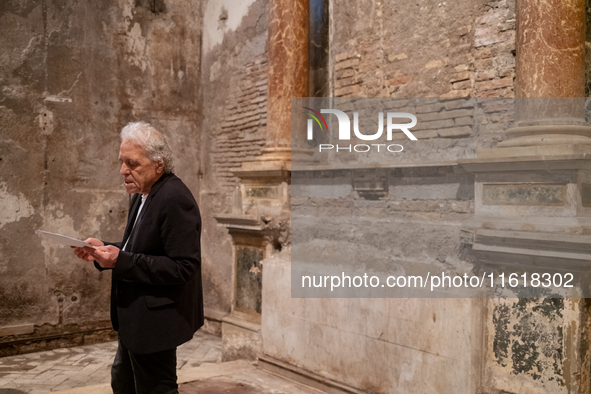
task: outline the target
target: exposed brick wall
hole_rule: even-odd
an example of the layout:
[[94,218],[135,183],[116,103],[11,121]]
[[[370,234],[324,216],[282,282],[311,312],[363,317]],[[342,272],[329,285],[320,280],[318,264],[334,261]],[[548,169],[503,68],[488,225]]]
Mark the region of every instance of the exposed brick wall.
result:
[[413,132],[417,138],[433,138],[437,137],[450,138],[458,138],[470,136],[472,134],[474,122],[474,111],[473,104],[464,98],[445,101],[438,101],[431,103],[423,103],[415,108],[415,113],[419,121]]
[[254,160],[260,153],[260,149],[265,143],[265,133],[267,121],[267,108],[266,104],[267,84],[267,61],[265,56],[247,64],[242,72],[232,75],[229,94],[226,99],[223,112],[224,116],[214,134],[214,147],[211,154],[216,175],[221,186],[229,188],[233,187],[236,179],[231,172],[240,168],[242,162]]
[[[413,135],[426,142],[398,156],[400,161],[447,160],[474,156],[475,150],[490,148],[503,138],[503,133],[514,118],[513,101],[484,101],[476,98],[493,97],[513,97],[515,93],[515,0],[507,0],[476,2],[464,0],[452,1],[428,1],[368,2],[360,0],[335,0],[330,62],[332,79],[332,92],[335,97],[376,97],[423,98],[401,103],[396,110],[416,114],[419,123],[413,129]],[[392,138],[408,141],[401,132]]]
[[351,53],[345,52],[339,54],[335,57],[336,63],[335,68],[336,78],[334,94],[335,97],[349,97],[354,96],[360,91],[362,79],[357,71],[360,61],[360,55],[352,51]]
[[514,97],[515,61],[515,16],[514,7],[505,1],[487,3],[483,8],[483,13],[476,18],[473,25],[468,25],[455,31],[459,38],[458,45],[455,51],[464,50],[464,55],[465,61],[453,66],[452,76],[449,81],[450,85],[450,91],[440,96],[445,97]]
[[479,97],[514,97],[515,59],[515,11],[509,7],[506,1],[493,2],[486,6],[486,12],[476,19],[474,46],[473,52],[474,57],[473,68],[473,88],[472,95]]
[[[446,97],[512,97],[514,93],[515,63],[515,8],[513,0],[490,1],[482,5],[472,2],[437,2],[415,9],[413,2],[398,2],[394,4],[376,6],[374,10],[360,11],[359,22],[345,19],[335,21],[355,33],[345,34],[339,26],[332,37],[333,55],[333,92],[335,97],[349,97],[353,96],[372,97],[380,96],[413,97],[437,96]],[[402,14],[419,20],[415,23],[397,30],[383,25],[385,18],[403,25],[397,16]],[[456,18],[449,19],[450,23],[441,23],[432,26],[426,20],[430,18],[438,18],[434,22],[447,19],[454,11],[461,7]],[[372,19],[368,29],[362,22],[367,18]],[[338,10],[336,17],[351,18],[345,14],[340,16]]]
[[[398,111],[411,113],[416,115],[418,121],[416,126],[412,128],[413,135],[419,139],[431,139],[435,138],[458,139],[473,136],[477,133],[490,133],[496,136],[503,132],[514,119],[514,103],[513,98],[485,98],[479,99],[462,97],[464,98],[421,98],[397,99],[389,104]],[[393,140],[407,141],[403,131],[393,133]]]

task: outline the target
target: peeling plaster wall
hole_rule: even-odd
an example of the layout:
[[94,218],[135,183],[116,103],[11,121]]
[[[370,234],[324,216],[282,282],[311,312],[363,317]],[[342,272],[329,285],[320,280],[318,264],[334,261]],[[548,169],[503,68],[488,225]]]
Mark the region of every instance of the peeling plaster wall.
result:
[[[118,161],[119,131],[127,122],[145,119],[169,135],[177,161],[177,172],[198,198],[199,194],[199,157],[198,98],[200,68],[201,4],[187,0],[166,1],[163,8],[156,10],[136,0],[114,0],[97,2],[24,0],[1,2],[0,7],[0,168],[0,331],[0,342],[109,327],[109,303],[110,273],[98,273],[94,267],[75,258],[70,250],[45,241],[34,233],[37,228],[85,239],[90,236],[112,241],[121,240],[128,209],[128,197],[121,184]],[[93,340],[87,335],[72,338],[75,343]]]
[[[229,0],[220,1],[208,0],[204,7],[204,48],[201,77],[202,83],[203,116],[201,125],[202,141],[201,165],[205,175],[201,193],[202,210],[213,213],[229,213],[232,205],[232,193],[238,180],[231,172],[241,167],[242,162],[255,160],[265,142],[266,129],[267,59],[268,0],[247,1]],[[204,217],[204,229],[202,240],[205,260],[213,262],[214,269],[204,272],[204,290],[208,302],[205,307],[224,313],[230,312],[234,286],[233,270],[234,256],[232,239],[225,228],[219,226],[212,216]]]
[[242,25],[244,17],[248,14],[251,6],[256,0],[244,0],[240,1],[234,0],[221,0],[216,1],[207,1],[204,12],[204,28],[203,49],[205,54],[209,53],[216,46],[223,43],[225,36],[229,33],[234,32]]
[[488,320],[492,320],[492,325],[488,331],[488,357],[492,360],[487,364],[486,375],[491,386],[512,393],[524,392],[542,387],[548,392],[555,393],[568,392],[567,387],[574,383],[575,375],[581,375],[575,365],[578,351],[569,338],[575,337],[580,312],[578,300],[550,299],[539,300],[527,299],[492,300]]

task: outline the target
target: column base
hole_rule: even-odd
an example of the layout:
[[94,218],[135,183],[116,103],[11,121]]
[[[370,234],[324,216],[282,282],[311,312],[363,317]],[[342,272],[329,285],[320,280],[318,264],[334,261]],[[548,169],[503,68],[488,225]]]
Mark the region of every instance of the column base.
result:
[[521,126],[509,129],[506,133],[508,139],[499,143],[495,148],[477,151],[478,158],[497,158],[510,157],[560,155],[587,153],[591,152],[591,127],[579,124],[568,124],[565,120],[564,124],[559,125],[555,124],[544,124]]

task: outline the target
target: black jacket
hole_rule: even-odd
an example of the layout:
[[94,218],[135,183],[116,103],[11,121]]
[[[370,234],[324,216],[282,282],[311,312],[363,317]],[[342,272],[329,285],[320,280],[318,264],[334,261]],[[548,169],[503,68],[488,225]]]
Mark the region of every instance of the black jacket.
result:
[[120,252],[112,272],[111,307],[111,318],[114,329],[118,331],[122,344],[134,353],[145,354],[173,348],[191,339],[194,333],[204,322],[202,289],[200,244],[201,220],[198,206],[190,191],[179,178],[172,174],[163,174],[151,188],[134,229],[133,224],[141,202],[140,193],[133,196],[124,236],[122,242],[112,244],[120,248],[129,240],[126,250]]

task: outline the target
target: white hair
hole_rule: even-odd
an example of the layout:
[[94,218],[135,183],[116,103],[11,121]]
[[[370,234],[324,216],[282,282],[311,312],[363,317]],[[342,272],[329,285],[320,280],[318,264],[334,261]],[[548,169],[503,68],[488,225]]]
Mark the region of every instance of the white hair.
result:
[[121,138],[122,142],[129,141],[144,148],[147,156],[152,162],[163,162],[165,174],[174,171],[173,156],[172,151],[165,136],[157,130],[151,124],[141,121],[139,122],[131,122],[124,127],[121,132]]

